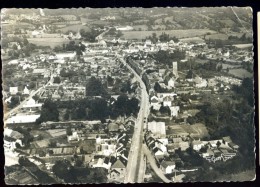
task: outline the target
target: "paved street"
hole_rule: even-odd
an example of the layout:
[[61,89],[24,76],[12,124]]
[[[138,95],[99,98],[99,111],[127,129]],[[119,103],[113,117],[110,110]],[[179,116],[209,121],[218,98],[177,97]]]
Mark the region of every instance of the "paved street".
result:
[[135,126],[135,131],[132,138],[132,142],[130,150],[130,153],[128,158],[127,171],[125,179],[125,183],[143,182],[143,176],[145,172],[144,163],[144,155],[142,151],[143,134],[144,124],[144,119],[148,117],[149,111],[149,98],[146,89],[145,85],[140,76],[126,63],[124,59],[120,58],[119,58],[121,62],[123,62],[126,66],[135,76],[140,84],[142,92],[141,93],[141,103],[140,108]]

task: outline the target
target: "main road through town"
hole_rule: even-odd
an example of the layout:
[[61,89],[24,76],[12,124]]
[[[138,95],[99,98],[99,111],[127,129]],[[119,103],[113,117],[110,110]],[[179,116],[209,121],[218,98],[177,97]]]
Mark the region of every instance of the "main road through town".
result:
[[127,64],[125,60],[117,55],[117,58],[134,74],[137,80],[140,84],[141,90],[141,99],[140,108],[137,119],[135,124],[135,128],[132,140],[130,151],[128,158],[128,161],[126,169],[126,173],[124,182],[127,183],[139,183],[143,182],[145,171],[145,159],[142,147],[143,143],[144,131],[145,126],[146,128],[147,118],[149,114],[149,98],[148,94],[146,90],[146,87],[140,76]]
[[41,91],[44,87],[49,85],[53,83],[53,74],[51,74],[50,79],[44,86],[39,88],[36,90],[31,92],[27,98],[14,108],[9,111],[5,111],[6,109],[4,111],[4,120],[8,120],[6,119],[12,114],[16,112],[24,105],[34,96]]

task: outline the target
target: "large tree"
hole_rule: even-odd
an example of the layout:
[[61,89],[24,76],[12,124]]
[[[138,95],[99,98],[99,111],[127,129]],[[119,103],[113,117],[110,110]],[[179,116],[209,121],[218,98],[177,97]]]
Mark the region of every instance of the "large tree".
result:
[[136,115],[138,111],[139,107],[138,108],[139,101],[135,98],[133,98],[129,99],[127,95],[123,94],[124,95],[120,95],[116,101],[113,106],[113,115],[129,115],[133,114]]
[[61,179],[62,179],[67,183],[76,183],[78,182],[76,177],[73,172],[71,163],[67,160],[59,160],[54,164],[52,169],[54,174]]
[[175,61],[179,61],[185,58],[185,51],[181,51],[177,50],[173,52],[175,53],[171,53],[168,51],[161,50],[159,51],[154,55],[154,59],[159,63],[161,63],[167,65],[171,67],[172,66],[172,62]]
[[42,107],[42,108],[40,116],[36,121],[38,123],[44,122],[47,121],[58,121],[59,119],[59,113],[56,103],[48,99],[44,102],[44,103]]
[[107,95],[107,92],[103,86],[100,80],[96,79],[95,77],[91,77],[86,85],[86,96],[98,96]]

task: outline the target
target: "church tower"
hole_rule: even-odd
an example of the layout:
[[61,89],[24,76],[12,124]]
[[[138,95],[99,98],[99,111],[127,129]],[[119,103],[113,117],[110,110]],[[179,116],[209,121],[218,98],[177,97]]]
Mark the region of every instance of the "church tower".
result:
[[175,77],[178,77],[178,71],[177,66],[177,62],[172,62],[173,69],[173,73]]

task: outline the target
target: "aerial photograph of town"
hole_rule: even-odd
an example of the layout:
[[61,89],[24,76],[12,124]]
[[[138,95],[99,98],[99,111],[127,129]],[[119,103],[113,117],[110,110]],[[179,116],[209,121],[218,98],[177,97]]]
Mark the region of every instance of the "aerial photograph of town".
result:
[[170,8],[83,8],[61,9],[1,9],[1,16],[2,98],[3,102],[5,183],[9,185],[46,184],[152,183],[171,183],[229,181],[249,181],[255,178],[255,163],[254,92],[253,15],[250,7],[222,7],[182,8],[172,7]]

